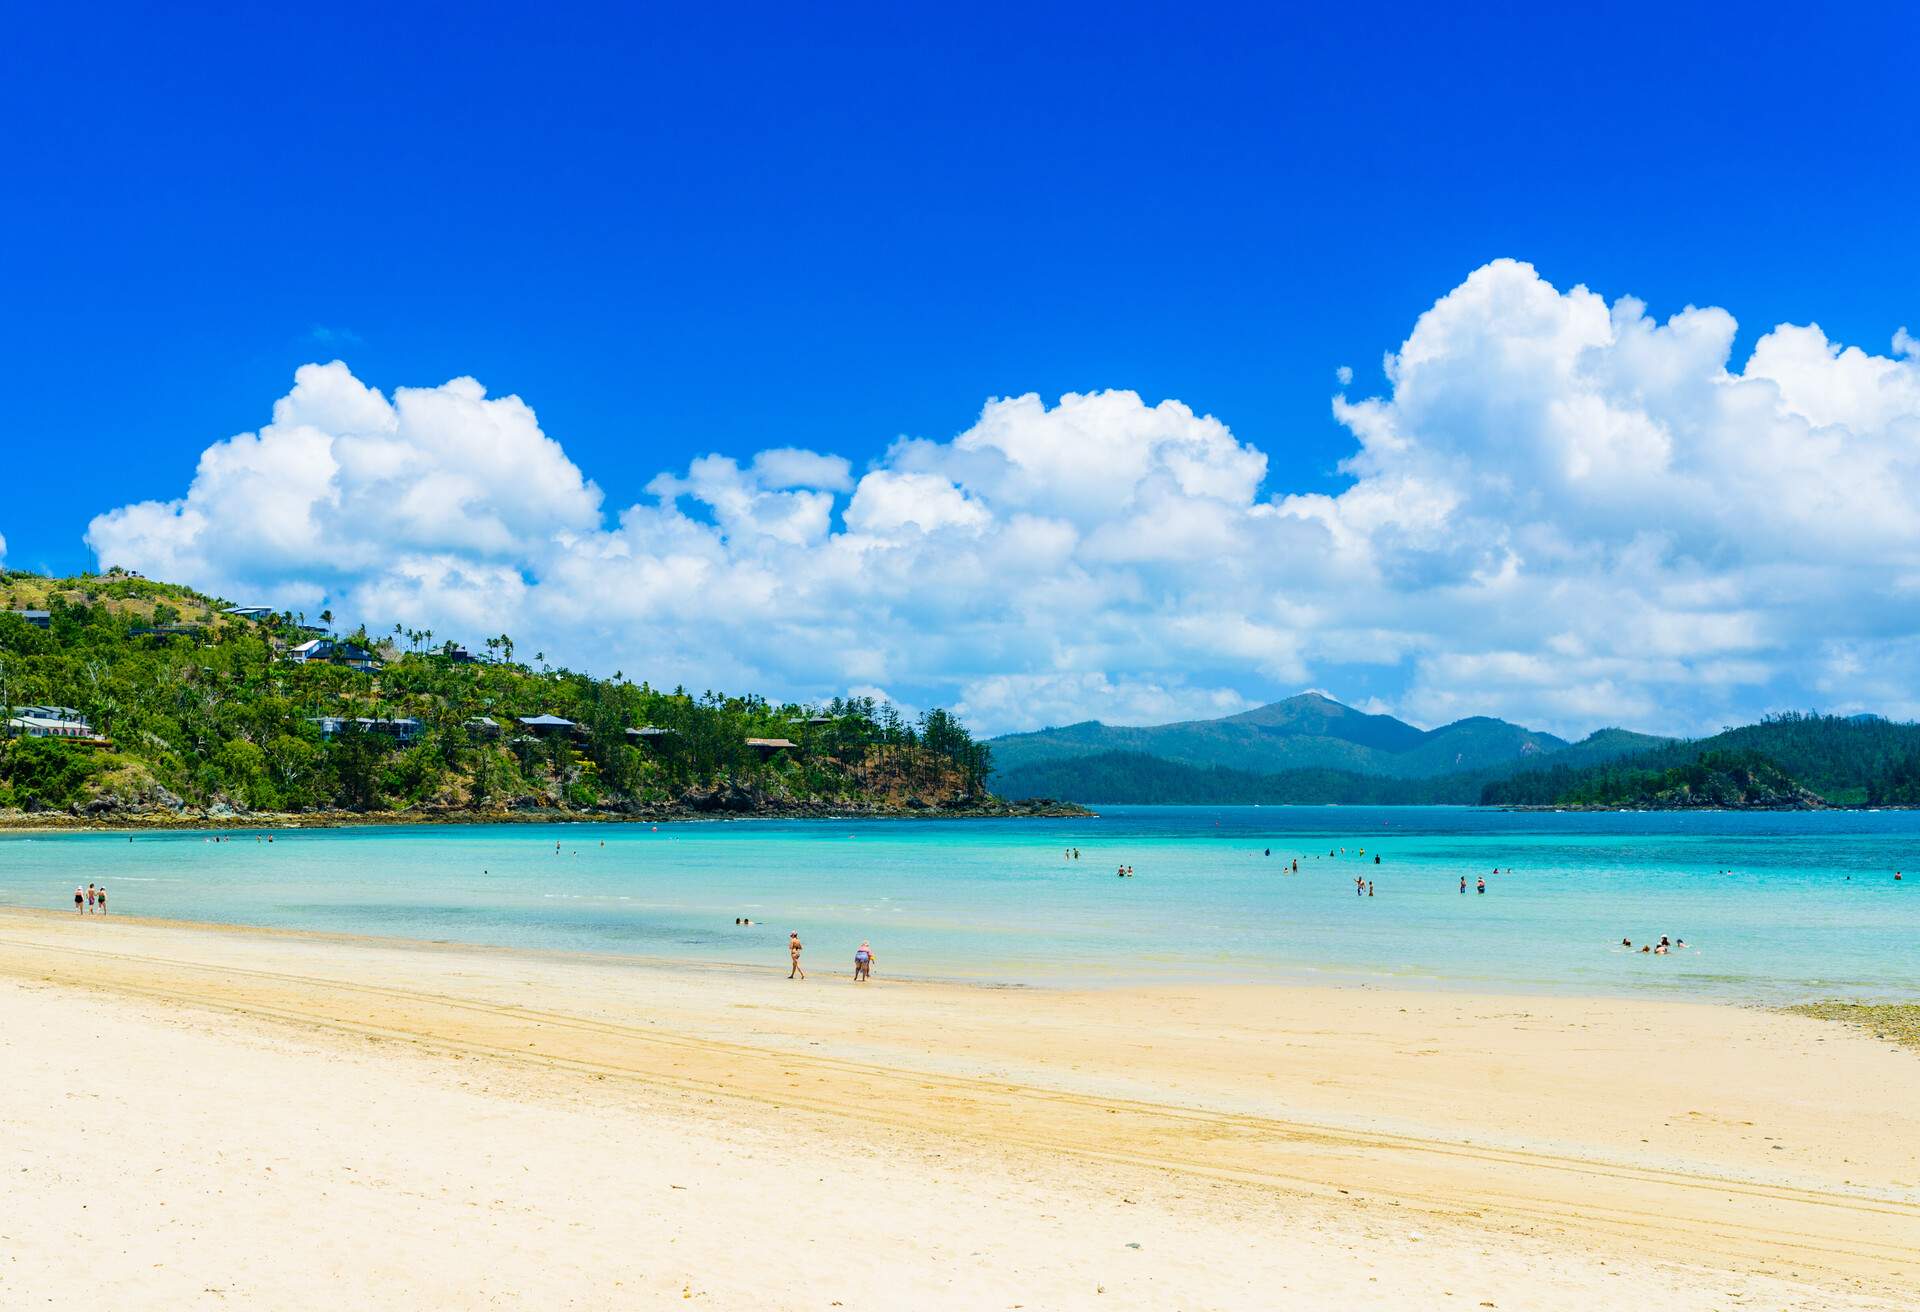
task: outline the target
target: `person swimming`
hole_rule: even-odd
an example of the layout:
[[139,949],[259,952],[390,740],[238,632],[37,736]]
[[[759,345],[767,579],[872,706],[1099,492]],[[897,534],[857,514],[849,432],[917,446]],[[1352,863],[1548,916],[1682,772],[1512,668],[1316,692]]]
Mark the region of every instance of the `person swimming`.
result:
[[1480,877],[1477,881],[1477,892],[1483,895],[1486,891],[1486,882],[1484,877]]

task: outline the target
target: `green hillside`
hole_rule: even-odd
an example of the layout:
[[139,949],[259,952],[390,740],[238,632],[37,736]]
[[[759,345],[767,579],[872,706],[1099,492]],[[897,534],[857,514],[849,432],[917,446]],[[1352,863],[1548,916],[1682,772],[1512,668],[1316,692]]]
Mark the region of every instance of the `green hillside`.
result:
[[[292,615],[236,618],[215,597],[117,572],[59,580],[15,572],[0,578],[0,705],[11,709],[0,745],[0,810],[105,818],[334,812],[423,815],[558,811],[602,814],[743,811],[992,809],[999,804],[984,791],[991,756],[952,715],[936,709],[911,722],[868,699],[809,708],[708,692],[700,695],[549,667],[540,652],[527,661],[505,634],[484,639],[479,660],[426,631],[342,635],[328,659],[301,660],[300,644],[325,636]],[[791,746],[749,744],[749,739],[783,740]]]
[[[1046,760],[996,773],[993,780],[1006,795],[1058,797],[1090,804],[1220,804],[1471,805],[1479,802],[1485,788],[1528,758],[1484,769],[1418,777],[1400,777],[1327,769],[1300,769],[1263,774],[1215,766],[1199,767],[1136,752],[1108,752],[1086,756]],[[1556,753],[1583,762],[1612,760],[1669,740],[1608,728]]]
[[1111,726],[1095,721],[992,739],[998,787],[1012,787],[999,781],[1019,777],[1027,767],[1119,752],[1139,754],[1202,769],[1219,768],[1261,775],[1298,770],[1332,770],[1367,776],[1426,778],[1471,771],[1512,769],[1566,747],[1564,739],[1480,716],[1426,732],[1389,716],[1363,713],[1317,693],[1306,693],[1227,718],[1144,727]]
[[1876,717],[1841,717],[1788,713],[1698,740],[1673,742],[1609,763],[1570,765],[1556,760],[1546,767],[1489,783],[1481,799],[1488,805],[1676,805],[1672,787],[1679,774],[1700,767],[1723,770],[1732,762],[1765,777],[1768,788],[1783,787],[1770,770],[1823,805],[1903,805],[1920,801],[1920,725],[1895,723]]

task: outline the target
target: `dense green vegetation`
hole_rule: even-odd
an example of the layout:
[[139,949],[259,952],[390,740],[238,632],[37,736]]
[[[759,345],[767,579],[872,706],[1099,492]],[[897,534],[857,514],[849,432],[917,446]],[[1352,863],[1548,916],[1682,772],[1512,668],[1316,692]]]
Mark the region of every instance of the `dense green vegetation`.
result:
[[1802,788],[1773,761],[1755,752],[1716,751],[1704,753],[1696,759],[1661,770],[1609,764],[1586,772],[1575,786],[1559,800],[1561,804],[1615,808],[1798,808],[1818,804],[1818,799]]
[[1920,806],[1920,752],[1895,763],[1869,782],[1866,788],[1866,802],[1873,806]]
[[[385,663],[373,673],[325,663],[295,664],[287,652],[314,634],[288,615],[257,622],[220,615],[221,603],[184,588],[116,573],[61,580],[11,572],[0,578],[4,606],[50,610],[48,629],[0,613],[0,708],[40,704],[76,708],[110,746],[25,737],[0,738],[0,807],[125,812],[225,807],[238,811],[628,809],[678,804],[739,809],[743,799],[909,807],[965,804],[984,799],[990,754],[951,713],[935,709],[910,722],[890,706],[856,698],[818,707],[775,705],[759,697],[665,691],[615,675],[606,679],[514,659],[514,643],[504,635],[486,639],[487,660],[463,662],[425,630],[347,637]],[[330,740],[314,720],[322,716],[418,721],[400,733],[347,726]],[[516,718],[544,714],[575,721],[579,730],[539,737],[520,730]],[[790,739],[797,747],[766,756],[746,744],[748,738]],[[626,730],[646,725],[669,732],[637,741]],[[501,732],[468,722],[490,716]]]
[[[1894,723],[1875,717],[1838,717],[1789,712],[1697,741],[1673,743],[1611,763],[1572,768],[1557,764],[1488,783],[1480,799],[1487,805],[1699,805],[1685,798],[1745,787],[1764,793],[1797,789],[1829,805],[1894,805],[1920,803],[1920,725]],[[1730,805],[1780,805],[1758,800],[1726,802]],[[1720,776],[1709,781],[1700,771]]]

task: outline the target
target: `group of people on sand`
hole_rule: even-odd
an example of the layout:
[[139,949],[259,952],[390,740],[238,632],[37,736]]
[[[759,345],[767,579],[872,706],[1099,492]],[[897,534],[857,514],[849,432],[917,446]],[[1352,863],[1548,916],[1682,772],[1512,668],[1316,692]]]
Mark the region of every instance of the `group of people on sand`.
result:
[[[869,981],[875,957],[869,941],[863,940],[854,953],[854,966],[853,979],[856,983]],[[803,945],[796,930],[789,934],[788,946],[791,966],[789,978],[806,979],[806,974],[801,964]]]
[[[1668,936],[1662,935],[1656,943],[1643,944],[1639,949],[1640,954],[1665,955],[1675,950],[1684,949],[1688,946],[1684,939],[1670,940]],[[1633,945],[1630,939],[1623,937],[1621,944],[1623,948],[1632,951]]]
[[90,882],[84,890],[76,886],[73,897],[76,913],[87,914],[98,913],[104,915],[107,911],[108,894],[103,885],[97,886]]

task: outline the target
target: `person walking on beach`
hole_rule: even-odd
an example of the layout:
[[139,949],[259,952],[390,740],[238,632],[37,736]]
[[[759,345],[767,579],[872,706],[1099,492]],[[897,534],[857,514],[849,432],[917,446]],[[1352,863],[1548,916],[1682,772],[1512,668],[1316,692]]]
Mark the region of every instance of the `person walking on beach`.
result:
[[97,895],[97,907],[99,914],[105,915],[107,911],[107,892],[103,884],[99,889]]
[[92,913],[95,907],[96,899],[96,888],[93,883],[89,883],[86,892],[87,909],[88,913]]
[[74,894],[74,902],[76,913],[80,913],[84,914],[85,906],[85,900],[83,891],[77,884]]
[[790,979],[796,978],[805,979],[805,973],[800,964],[803,946],[797,932],[790,932],[789,943],[789,949],[791,962]]
[[854,955],[855,966],[854,981],[859,982],[869,980],[873,956],[869,941],[863,941]]

